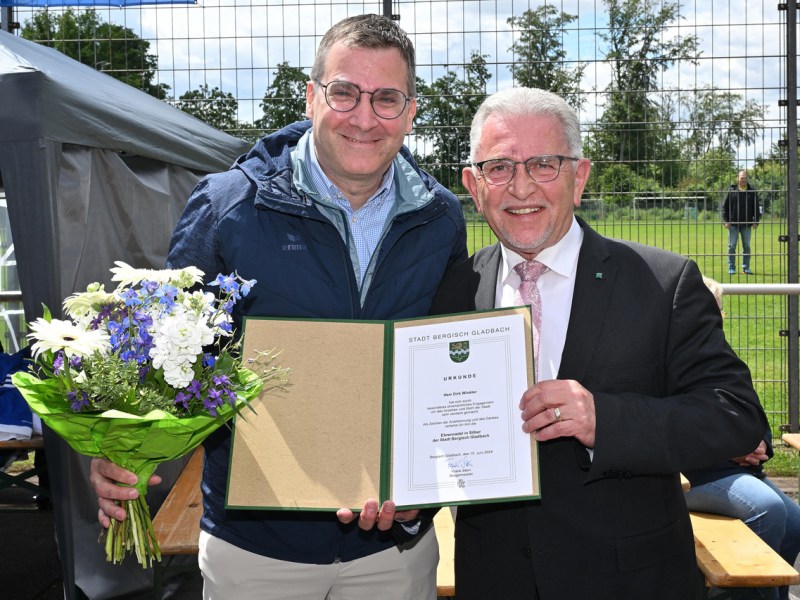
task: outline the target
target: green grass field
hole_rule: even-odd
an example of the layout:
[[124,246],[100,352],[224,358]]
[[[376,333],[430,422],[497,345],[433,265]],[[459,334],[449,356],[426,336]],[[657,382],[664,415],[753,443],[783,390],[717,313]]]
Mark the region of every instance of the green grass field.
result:
[[[642,214],[639,220],[621,219],[589,220],[591,226],[607,237],[634,241],[666,249],[695,260],[703,273],[722,283],[783,283],[787,281],[786,244],[779,241],[779,236],[787,234],[785,223],[765,220],[753,233],[751,243],[753,276],[741,275],[741,261],[737,256],[737,275],[729,275],[727,262],[727,233],[715,214],[705,214],[706,218],[659,220],[659,214]],[[785,296],[728,295],[724,297],[725,332],[731,346],[750,367],[755,387],[772,425],[774,439],[780,439],[780,426],[788,424],[787,343],[780,331],[787,329],[787,301]],[[468,222],[468,245],[470,253],[497,240],[484,222]],[[798,460],[793,451],[770,461],[775,474],[797,474]]]

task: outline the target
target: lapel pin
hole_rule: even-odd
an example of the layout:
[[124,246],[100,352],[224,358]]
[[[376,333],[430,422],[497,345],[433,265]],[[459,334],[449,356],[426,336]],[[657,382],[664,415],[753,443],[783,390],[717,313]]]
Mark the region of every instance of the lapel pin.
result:
[[596,273],[595,274],[595,279],[605,279],[605,277],[603,273],[602,272],[598,272]]

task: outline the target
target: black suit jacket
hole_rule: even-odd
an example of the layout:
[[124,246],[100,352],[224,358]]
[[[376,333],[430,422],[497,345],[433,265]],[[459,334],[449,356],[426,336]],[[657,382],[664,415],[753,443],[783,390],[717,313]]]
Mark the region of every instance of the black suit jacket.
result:
[[[720,313],[694,262],[659,249],[603,238],[579,220],[584,232],[559,379],[576,379],[594,395],[596,410],[596,442],[593,459],[575,438],[562,438],[540,444],[541,501],[459,506],[456,527],[456,590],[459,598],[471,599],[614,600],[668,599],[685,600],[696,597],[699,589],[692,533],[678,472],[748,453],[758,444],[767,423],[747,369],[725,341]],[[445,277],[433,305],[437,314],[493,308],[501,251],[497,245],[481,250]]]

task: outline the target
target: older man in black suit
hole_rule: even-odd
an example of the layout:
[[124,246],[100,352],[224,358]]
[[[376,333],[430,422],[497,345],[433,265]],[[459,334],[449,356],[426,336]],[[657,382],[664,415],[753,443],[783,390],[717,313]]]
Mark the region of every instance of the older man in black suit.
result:
[[463,182],[501,243],[481,250],[446,277],[433,304],[435,312],[461,312],[523,303],[530,295],[531,283],[520,285],[527,271],[543,272],[535,282],[533,314],[541,313],[537,359],[537,382],[521,398],[521,426],[540,442],[541,500],[459,507],[456,528],[456,587],[459,599],[623,600],[696,598],[700,589],[690,522],[679,482],[679,472],[749,452],[758,443],[767,424],[748,370],[725,341],[719,311],[694,262],[662,250],[604,238],[573,215],[591,171],[590,161],[582,157],[579,124],[574,111],[558,96],[541,90],[517,88],[491,95],[477,112],[471,129],[472,165],[463,170]]

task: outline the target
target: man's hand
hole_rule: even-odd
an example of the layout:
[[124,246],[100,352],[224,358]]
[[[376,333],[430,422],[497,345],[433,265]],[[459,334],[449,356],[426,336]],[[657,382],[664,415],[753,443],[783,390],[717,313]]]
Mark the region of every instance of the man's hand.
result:
[[[385,501],[379,511],[377,500],[368,498],[359,514],[358,519],[359,528],[363,530],[369,530],[377,525],[378,529],[382,531],[386,531],[390,529],[395,521],[399,522],[414,521],[417,517],[420,510],[411,510],[396,512],[394,503],[390,500]],[[341,508],[336,513],[340,522],[347,524],[351,522],[356,518],[356,514],[348,508]]]
[[523,421],[523,431],[533,434],[538,441],[544,441],[560,437],[574,437],[588,448],[594,448],[596,421],[593,395],[575,380],[548,380],[537,383],[525,392],[520,403]]
[[725,229],[729,229],[730,225],[730,223],[726,222],[724,222],[723,225]]
[[[116,484],[134,485],[138,482],[135,474],[117,465],[106,459],[98,458],[93,458],[90,467],[90,481],[97,496],[99,509],[98,514],[98,520],[104,528],[109,528],[111,517],[122,522],[126,517],[126,511],[114,501],[134,499],[139,495],[135,487],[124,487]],[[154,474],[149,480],[148,485],[155,485],[161,482],[161,478]]]
[[756,466],[770,459],[766,451],[767,447],[766,442],[762,440],[754,451],[747,455],[742,457],[737,457],[731,460],[740,466],[745,467],[752,466]]

